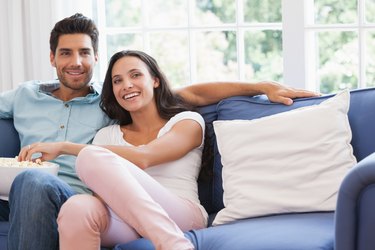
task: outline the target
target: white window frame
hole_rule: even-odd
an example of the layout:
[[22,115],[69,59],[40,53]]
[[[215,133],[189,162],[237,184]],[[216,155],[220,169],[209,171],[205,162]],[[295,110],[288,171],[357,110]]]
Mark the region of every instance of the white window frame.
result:
[[[364,8],[365,0],[358,0],[358,6],[359,22],[355,24],[341,25],[317,25],[313,24],[313,18],[314,0],[282,0],[282,25],[276,24],[244,24],[242,18],[243,0],[236,0],[237,10],[238,8],[237,23],[234,25],[226,25],[225,28],[231,30],[235,30],[238,36],[237,43],[237,56],[239,67],[238,80],[244,80],[244,50],[243,37],[245,28],[258,29],[281,29],[283,34],[283,82],[292,87],[309,89],[315,91],[319,90],[319,80],[317,77],[316,52],[313,50],[315,42],[314,32],[325,30],[354,30],[358,31],[359,49],[359,56],[358,75],[359,87],[365,87],[366,82],[364,49],[365,45],[364,34],[364,30],[370,28],[375,28],[375,26],[366,24],[364,20]],[[99,55],[100,59],[99,68],[99,78],[104,79],[106,68],[106,62],[109,58],[106,54],[106,35],[117,30],[110,30],[105,27],[105,1],[99,0],[92,0],[96,2],[98,10],[97,19],[97,23],[101,33],[101,37],[99,45]],[[175,27],[170,30],[188,30],[189,34],[189,45],[190,51],[193,51],[194,43],[193,35],[195,30],[204,30],[204,27],[195,27],[189,24],[192,18],[191,8],[194,1],[189,0],[189,23],[188,28],[181,28]],[[190,67],[190,82],[196,82],[196,72],[194,67]],[[189,56],[190,60],[190,65],[195,65],[194,52]],[[140,31],[144,32],[151,31],[143,26]],[[206,28],[222,30],[223,27],[211,27]],[[144,38],[144,44],[147,44],[147,35]],[[144,21],[148,17],[143,17]],[[141,0],[143,5],[145,1]]]
[[365,22],[365,0],[358,0],[358,23],[346,24],[322,25],[314,24],[313,16],[314,0],[282,0],[283,32],[283,48],[284,70],[284,81],[290,85],[301,88],[305,88],[317,91],[319,90],[319,80],[317,74],[317,54],[314,50],[315,38],[314,32],[319,31],[358,31],[358,46],[359,50],[358,61],[358,88],[362,88],[366,86],[365,37],[366,30],[375,29],[375,24],[370,24]]
[[[212,31],[235,31],[237,35],[237,58],[239,66],[238,69],[238,80],[243,81],[245,78],[244,66],[245,62],[244,53],[244,33],[246,29],[259,30],[268,30],[270,29],[279,30],[283,29],[281,23],[266,23],[254,24],[244,23],[242,10],[244,4],[243,0],[236,0],[236,3],[238,11],[236,17],[236,24],[227,24],[219,26],[212,25],[208,26],[194,26],[192,19],[192,11],[194,8],[194,1],[188,0],[188,23],[187,27],[151,28],[143,27],[134,29],[144,34],[143,43],[146,52],[148,52],[147,41],[148,37],[146,33],[152,31],[174,31],[188,31],[189,35],[189,51],[194,51],[195,42],[194,35],[194,31],[203,31],[207,30]],[[121,33],[122,32],[134,28],[107,28],[105,25],[105,1],[99,0],[95,0],[97,6],[98,12],[96,19],[97,24],[100,31],[99,54],[99,76],[100,79],[104,79],[106,70],[106,63],[102,63],[109,60],[109,56],[107,56],[106,38],[107,34]],[[196,71],[195,67],[196,63],[195,53],[190,53],[189,57],[190,63],[190,83],[197,82]],[[142,8],[146,8],[145,1],[141,0]],[[145,21],[148,17],[146,16],[141,17]],[[273,79],[264,79],[268,81]]]
[[306,73],[310,67],[307,64],[306,50],[307,46],[305,38],[305,14],[304,12],[305,0],[282,0],[282,17],[283,21],[282,25],[283,39],[283,74],[284,82],[289,85],[298,88],[307,88],[312,86],[307,86],[307,80]]

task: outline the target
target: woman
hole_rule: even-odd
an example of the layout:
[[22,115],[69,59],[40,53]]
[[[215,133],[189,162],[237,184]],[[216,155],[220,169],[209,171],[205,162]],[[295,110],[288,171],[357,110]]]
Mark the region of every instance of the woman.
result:
[[59,214],[58,223],[60,242],[60,249],[99,249],[100,245],[110,247],[116,244],[135,240],[141,236],[151,240],[156,249],[194,249],[193,245],[183,236],[183,231],[205,227],[207,222],[207,213],[199,203],[196,179],[200,170],[204,131],[204,120],[198,113],[190,111],[181,98],[173,94],[164,75],[153,58],[141,51],[120,51],[111,58],[103,86],[101,107],[110,118],[117,120],[118,124],[101,129],[96,136],[93,143],[100,146],[90,146],[66,142],[34,144],[32,150],[25,149],[19,154],[23,158],[30,158],[33,153],[40,152],[43,160],[50,160],[61,154],[77,155],[76,170],[83,182],[94,192],[94,196],[84,194],[72,196],[63,206]]

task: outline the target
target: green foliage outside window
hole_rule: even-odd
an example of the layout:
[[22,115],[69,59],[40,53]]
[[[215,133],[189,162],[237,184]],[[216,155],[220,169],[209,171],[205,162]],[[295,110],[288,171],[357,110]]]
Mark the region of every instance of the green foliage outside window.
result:
[[[241,65],[244,80],[251,81],[270,79],[283,82],[282,36],[281,23],[282,23],[281,0],[243,0],[243,16],[239,17],[237,12],[237,2],[233,0],[158,0],[151,1],[125,0],[106,0],[106,26],[112,31],[107,33],[107,52],[109,56],[121,49],[135,49],[146,50],[157,59],[174,86],[189,84],[193,81],[228,80],[237,80],[239,76],[239,69]],[[366,24],[375,24],[375,0],[364,0],[365,7],[364,19],[358,16],[358,0],[312,0],[314,4],[314,22],[310,25],[331,26],[337,26],[332,28],[317,29],[313,31],[315,35],[315,47],[306,49],[314,51],[316,58],[316,77],[320,93],[332,93],[344,88],[356,88],[362,86],[375,86],[375,28],[366,29],[361,37],[357,28],[344,28],[336,29],[342,25],[355,25],[363,19]],[[277,24],[279,28],[252,28],[263,24]],[[240,35],[235,27],[238,20],[242,26]],[[136,28],[147,27],[146,35]],[[144,13],[142,3],[147,5],[148,12]],[[187,12],[188,4],[194,8],[190,10],[190,17]],[[359,68],[360,63],[365,69],[362,75]],[[359,54],[364,51],[364,59],[360,59]],[[363,74],[366,79],[365,83],[360,83],[363,79]],[[243,54],[239,55],[240,48]],[[189,22],[192,26],[188,27]]]
[[281,1],[279,0],[245,0],[244,12],[245,22],[256,23],[278,23],[282,21],[281,8]]
[[[146,39],[149,45],[145,47],[145,39],[140,33],[125,30],[128,28],[155,27],[155,23],[164,23],[168,28],[187,25],[188,16],[181,13],[177,17],[164,8],[175,9],[186,8],[186,4],[194,1],[195,9],[191,10],[193,27],[217,27],[236,24],[236,1],[231,0],[168,0],[168,6],[162,1],[146,1],[148,13],[142,13],[141,1],[113,0],[106,0],[106,26],[115,32],[108,32],[107,39],[107,51],[108,57],[121,49],[135,49],[146,50],[157,59],[174,86],[184,85],[191,83],[190,75],[192,71],[195,76],[195,81],[226,80],[237,80],[239,76],[238,38],[236,30],[223,28],[218,30],[207,31],[191,30],[190,35],[195,34],[191,41],[195,44],[189,48],[189,38],[187,33],[181,36],[175,31],[162,30],[148,33]],[[272,30],[258,31],[244,30],[244,55],[242,55],[246,80],[253,81],[268,79],[282,81],[282,34],[280,30]],[[281,0],[244,0],[244,23],[269,22],[281,23]],[[163,11],[164,21],[157,15]],[[189,54],[193,53],[193,61],[189,61]],[[148,16],[148,24],[141,17]],[[120,28],[125,28],[123,33]]]
[[357,12],[357,0],[315,0],[315,22],[319,24],[336,24],[355,23],[358,17]]

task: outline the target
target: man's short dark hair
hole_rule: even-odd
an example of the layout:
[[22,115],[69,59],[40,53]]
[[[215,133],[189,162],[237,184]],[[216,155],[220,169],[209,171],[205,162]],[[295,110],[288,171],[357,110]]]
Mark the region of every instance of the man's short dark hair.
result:
[[93,20],[79,13],[77,13],[69,17],[65,18],[60,21],[56,23],[50,34],[50,50],[55,54],[59,39],[60,35],[71,34],[87,34],[91,39],[93,49],[95,54],[99,53],[98,52],[98,44],[99,32]]

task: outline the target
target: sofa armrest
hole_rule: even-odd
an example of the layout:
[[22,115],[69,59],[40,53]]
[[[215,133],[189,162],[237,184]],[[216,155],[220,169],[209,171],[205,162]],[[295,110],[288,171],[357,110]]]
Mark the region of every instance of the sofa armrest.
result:
[[372,233],[375,231],[375,152],[358,163],[347,175],[344,179],[339,190],[336,213],[335,214],[335,249],[344,250],[360,250],[375,249],[375,238]]
[[12,157],[16,156],[19,152],[20,148],[20,142],[18,134],[14,127],[12,119],[0,119],[0,157]]

